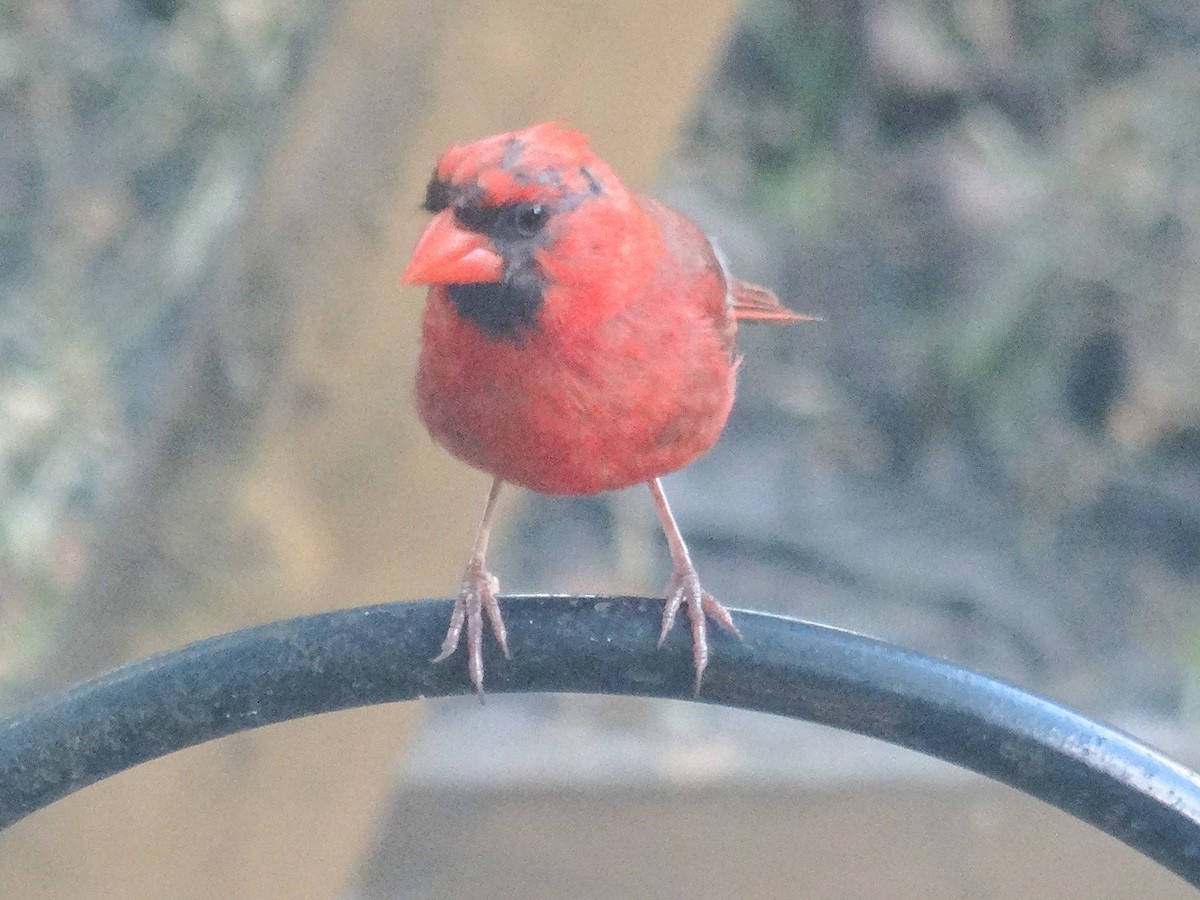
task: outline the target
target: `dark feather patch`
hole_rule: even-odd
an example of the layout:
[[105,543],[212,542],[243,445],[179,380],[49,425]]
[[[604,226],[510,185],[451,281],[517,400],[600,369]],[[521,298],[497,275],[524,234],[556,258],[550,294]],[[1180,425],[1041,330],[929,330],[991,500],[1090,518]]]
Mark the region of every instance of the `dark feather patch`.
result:
[[582,166],[581,171],[588,183],[590,191],[593,195],[598,196],[603,193],[603,187],[600,181],[590,170],[587,166]]
[[450,204],[452,191],[448,182],[439,178],[435,175],[428,184],[425,198],[422,207],[425,211],[435,214],[447,208]]
[[535,326],[543,301],[543,285],[536,272],[520,273],[499,283],[457,284],[448,285],[448,294],[460,316],[474,323],[489,337],[507,340],[519,345],[523,343],[522,332]]

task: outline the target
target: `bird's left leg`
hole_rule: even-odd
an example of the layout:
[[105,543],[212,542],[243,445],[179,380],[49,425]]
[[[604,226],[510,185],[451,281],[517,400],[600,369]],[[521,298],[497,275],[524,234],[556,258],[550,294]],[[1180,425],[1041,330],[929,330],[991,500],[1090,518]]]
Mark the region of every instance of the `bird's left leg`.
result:
[[485,614],[496,639],[506,658],[510,658],[502,614],[498,604],[499,582],[486,568],[486,553],[497,502],[503,482],[497,478],[493,482],[487,501],[471,558],[465,571],[455,603],[449,627],[440,652],[433,662],[440,662],[454,653],[459,643],[464,623],[467,631],[468,671],[476,692],[482,694],[483,672],[482,646],[483,642],[483,622]]
[[740,634],[728,610],[711,595],[703,590],[688,550],[670,509],[659,479],[655,478],[648,483],[672,555],[673,571],[666,590],[666,602],[658,645],[661,646],[673,625],[680,606],[686,605],[692,631],[695,672],[695,694],[699,694],[702,679],[708,660],[707,617],[711,617],[725,630],[741,639]]

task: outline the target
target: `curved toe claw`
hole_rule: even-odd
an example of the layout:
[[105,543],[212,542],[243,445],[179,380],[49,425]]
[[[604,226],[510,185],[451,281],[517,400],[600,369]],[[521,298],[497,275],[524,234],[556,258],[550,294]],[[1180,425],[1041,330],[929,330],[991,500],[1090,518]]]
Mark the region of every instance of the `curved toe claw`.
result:
[[694,695],[699,695],[704,672],[707,666],[709,653],[707,631],[707,619],[711,618],[723,629],[741,639],[741,634],[727,609],[701,586],[696,571],[684,571],[674,572],[666,590],[666,602],[658,644],[661,647],[667,635],[673,626],[680,606],[686,606],[693,639],[693,657],[695,669]]
[[485,616],[498,643],[506,658],[511,658],[507,644],[507,636],[502,614],[498,603],[499,585],[498,579],[484,568],[482,561],[473,560],[464,574],[459,593],[456,599],[449,627],[438,656],[433,659],[434,663],[443,661],[456,652],[465,623],[469,674],[476,692],[482,695],[484,671],[482,653],[484,620]]

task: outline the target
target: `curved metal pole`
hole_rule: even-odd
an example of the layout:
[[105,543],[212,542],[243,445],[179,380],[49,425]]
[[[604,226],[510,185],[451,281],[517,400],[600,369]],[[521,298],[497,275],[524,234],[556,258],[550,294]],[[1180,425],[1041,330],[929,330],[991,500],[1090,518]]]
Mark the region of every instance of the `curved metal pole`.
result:
[[[1200,887],[1200,777],[1128,736],[1004,683],[852,633],[769,615],[737,611],[745,642],[718,636],[700,701],[804,719],[886,740],[958,764],[1033,795],[1107,832]],[[6,825],[100,779],[172,751],[246,729],[327,711],[384,702],[470,693],[470,686],[460,661],[431,665],[452,606],[449,601],[422,601],[343,610],[246,629],[122,667],[0,723],[0,825]],[[486,654],[489,692],[542,691],[602,693],[692,700],[691,645],[682,631],[655,650],[662,601],[642,598],[513,596],[503,600],[513,658],[506,662],[490,641]]]

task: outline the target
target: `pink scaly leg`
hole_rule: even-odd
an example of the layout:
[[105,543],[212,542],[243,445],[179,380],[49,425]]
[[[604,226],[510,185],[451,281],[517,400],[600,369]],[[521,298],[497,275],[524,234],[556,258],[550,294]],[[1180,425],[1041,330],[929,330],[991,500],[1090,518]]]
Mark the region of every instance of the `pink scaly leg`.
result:
[[455,603],[449,627],[440,652],[433,662],[441,662],[454,653],[458,647],[465,621],[467,634],[468,671],[476,692],[482,695],[484,674],[482,654],[484,615],[490,624],[493,633],[506,658],[510,658],[502,614],[498,604],[499,582],[486,568],[486,555],[490,533],[502,481],[495,478],[489,494],[471,558],[465,571]]
[[673,572],[665,592],[666,603],[658,645],[662,645],[673,625],[680,606],[686,605],[692,631],[695,672],[695,695],[699,694],[703,676],[708,660],[707,617],[711,617],[726,631],[741,639],[741,634],[734,623],[728,610],[711,595],[704,591],[685,543],[669,507],[659,479],[655,478],[648,483],[669,546],[673,564]]

